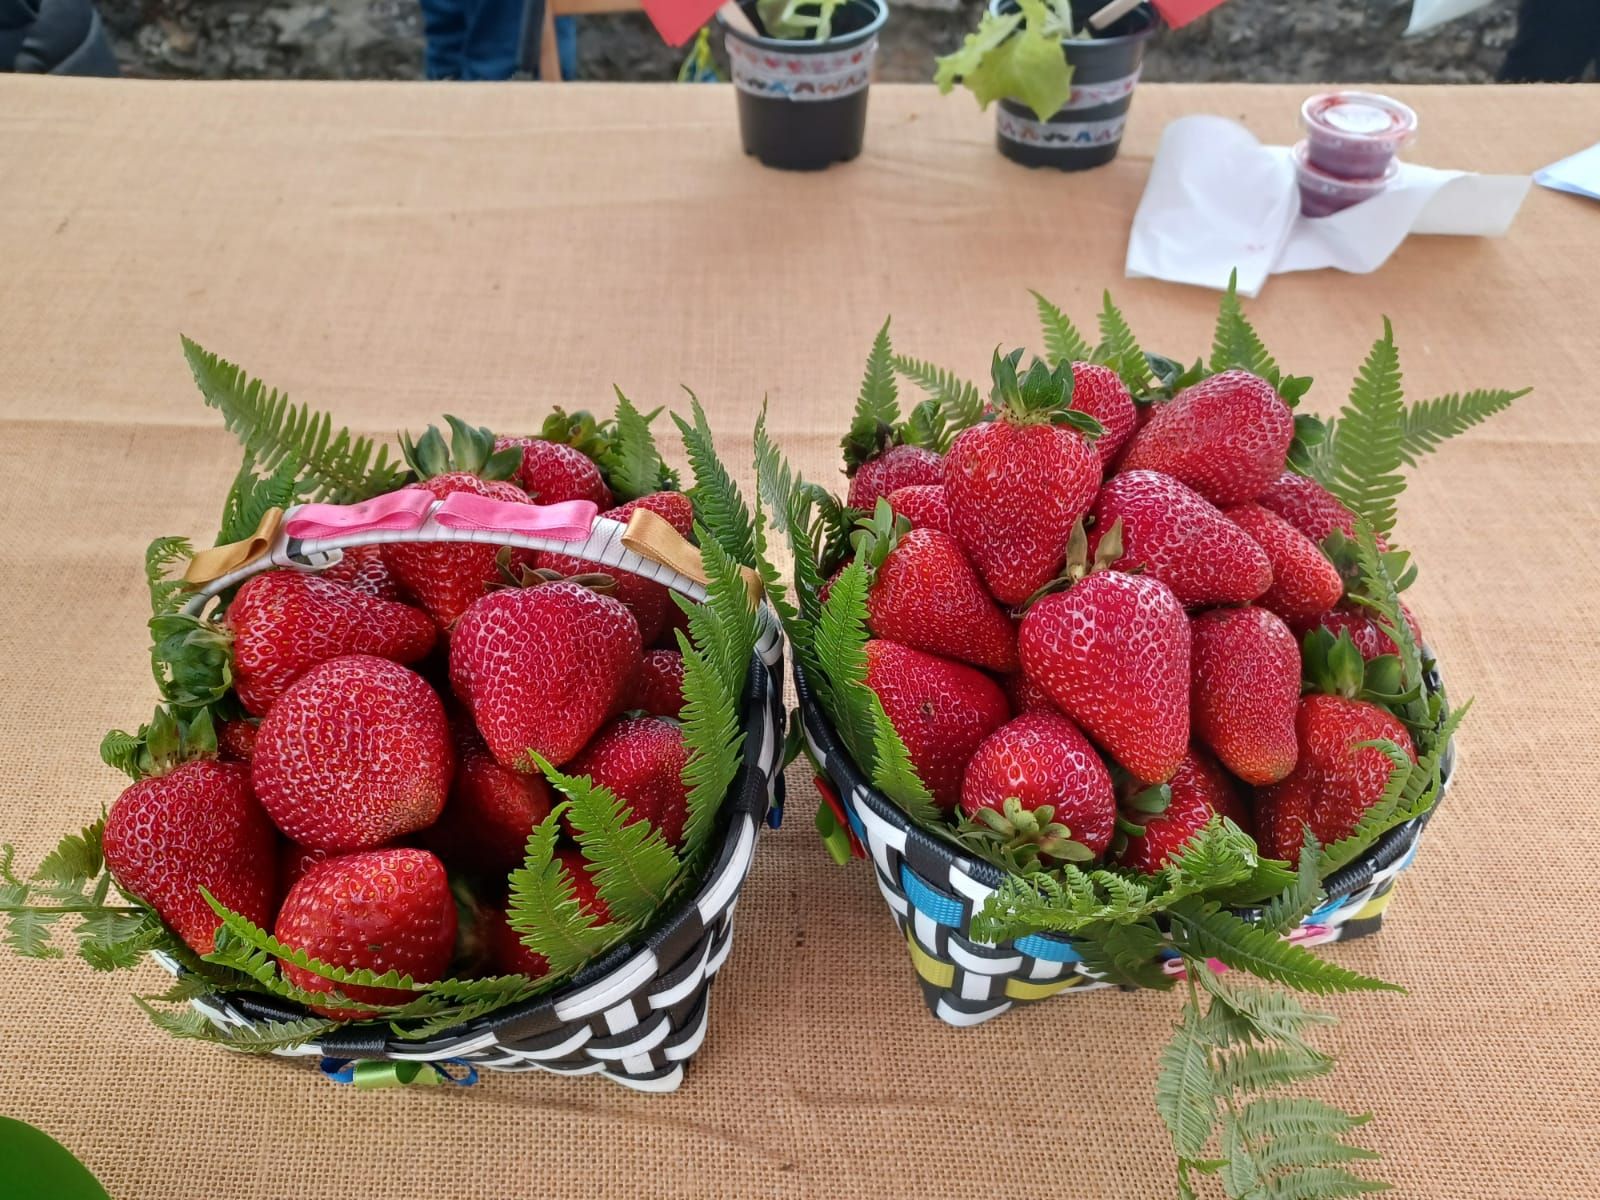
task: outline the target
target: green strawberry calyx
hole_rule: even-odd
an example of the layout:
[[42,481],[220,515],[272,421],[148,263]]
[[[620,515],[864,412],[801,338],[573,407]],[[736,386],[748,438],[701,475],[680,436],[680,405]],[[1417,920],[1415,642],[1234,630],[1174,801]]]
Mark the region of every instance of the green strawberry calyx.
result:
[[997,419],[1016,425],[1053,424],[1071,427],[1092,442],[1104,433],[1104,427],[1093,416],[1071,409],[1074,386],[1072,363],[1064,362],[1053,369],[1041,359],[1034,358],[1025,374],[1019,376],[1018,370],[1024,351],[1020,348],[1002,356],[997,347],[990,367],[993,384],[991,398]]
[[850,544],[856,558],[874,571],[882,567],[888,556],[912,527],[909,520],[895,513],[885,498],[878,497],[872,515],[857,520],[856,527],[849,535]]
[[131,734],[121,730],[112,730],[101,740],[100,753],[103,761],[136,781],[163,775],[190,760],[215,757],[218,751],[215,725],[210,709],[202,708],[191,717],[185,718],[164,707],[158,707],[150,721]]
[[609,572],[593,571],[567,575],[547,567],[536,568],[517,558],[517,549],[507,546],[497,551],[496,562],[501,577],[489,585],[491,589],[527,589],[558,582],[571,582],[602,595],[613,595],[617,588],[617,577]]
[[983,806],[968,820],[963,823],[957,838],[976,848],[981,847],[1002,856],[1018,871],[1040,870],[1059,862],[1082,863],[1092,861],[1094,855],[1085,845],[1073,839],[1071,829],[1054,819],[1056,806],[1042,805],[1032,809],[1026,808],[1017,796],[1004,799],[1001,811]]
[[453,432],[448,442],[437,427],[430,425],[422,436],[414,441],[408,432],[399,434],[403,458],[421,481],[449,473],[468,473],[485,480],[510,480],[517,474],[523,459],[523,450],[515,445],[499,451],[494,450],[495,434],[486,427],[472,427],[457,417],[446,414],[444,418]]
[[1092,557],[1089,553],[1087,526],[1081,517],[1075,524],[1070,534],[1062,572],[1055,578],[1045,584],[1019,606],[1019,611],[1024,611],[1044,596],[1066,590],[1089,575],[1108,569],[1123,556],[1122,518],[1117,517],[1099,541]]
[[595,417],[585,409],[569,413],[558,407],[546,418],[538,435],[540,439],[570,446],[580,451],[592,460],[599,461],[611,447],[611,441]]
[[1402,664],[1398,655],[1388,654],[1364,660],[1349,631],[1341,629],[1337,635],[1321,626],[1307,631],[1302,640],[1303,694],[1322,693],[1373,702],[1392,709],[1420,698],[1422,690],[1420,682],[1408,688],[1404,685]]

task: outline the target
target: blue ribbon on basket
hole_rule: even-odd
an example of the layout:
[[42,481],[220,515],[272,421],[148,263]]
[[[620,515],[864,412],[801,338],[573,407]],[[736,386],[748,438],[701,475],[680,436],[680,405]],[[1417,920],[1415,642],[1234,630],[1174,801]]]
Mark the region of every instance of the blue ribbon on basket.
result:
[[[318,1066],[329,1082],[368,1090],[405,1086],[437,1086],[448,1084],[459,1087],[473,1086],[479,1081],[475,1066],[465,1059],[453,1058],[437,1062],[379,1060],[357,1060],[323,1057]],[[465,1068],[459,1075],[447,1070],[447,1065]]]

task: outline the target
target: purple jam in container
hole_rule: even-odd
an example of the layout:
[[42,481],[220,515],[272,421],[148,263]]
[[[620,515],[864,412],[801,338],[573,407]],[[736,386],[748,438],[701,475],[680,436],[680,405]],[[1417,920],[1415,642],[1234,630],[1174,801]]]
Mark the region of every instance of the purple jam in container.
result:
[[1330,216],[1381,193],[1398,173],[1399,162],[1391,158],[1381,176],[1375,179],[1349,179],[1336,176],[1319,169],[1309,161],[1309,141],[1302,140],[1293,147],[1292,154],[1300,190],[1302,215],[1311,218]]
[[1414,136],[1418,125],[1415,111],[1400,102],[1378,94],[1355,91],[1342,91],[1311,96],[1302,105],[1301,120],[1307,132],[1309,164],[1326,174],[1349,180],[1376,180],[1384,177],[1399,148]]

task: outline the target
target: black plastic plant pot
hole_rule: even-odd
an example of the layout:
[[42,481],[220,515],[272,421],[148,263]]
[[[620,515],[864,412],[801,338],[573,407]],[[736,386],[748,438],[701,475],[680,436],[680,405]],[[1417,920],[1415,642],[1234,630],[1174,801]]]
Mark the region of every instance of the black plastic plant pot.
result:
[[[869,87],[881,28],[889,15],[886,0],[853,0],[835,13],[832,36],[824,43],[753,36],[727,25],[720,17],[737,95],[743,150],[769,167],[793,170],[817,170],[858,157],[863,143]],[[762,28],[754,0],[742,0],[741,7],[758,29]]]
[[[1025,165],[1073,171],[1104,165],[1117,157],[1135,89],[1139,81],[1146,42],[1162,24],[1150,4],[1144,3],[1110,26],[1103,37],[1062,42],[1062,51],[1073,69],[1070,96],[1065,106],[1047,121],[1040,121],[1031,109],[1015,100],[1001,99],[996,108],[997,145],[1002,155]],[[999,16],[1016,10],[1015,0],[991,0],[990,11]],[[1074,7],[1079,24],[1087,18]]]
[[[839,802],[838,807],[873,870],[880,891],[904,940],[927,1006],[936,1017],[953,1026],[978,1025],[1012,1009],[1058,996],[1114,986],[1089,966],[1068,936],[1041,932],[997,944],[973,938],[971,922],[1003,880],[1001,870],[913,823],[899,806],[873,787],[855,764],[796,663],[794,678],[803,733],[813,758]],[[1310,947],[1377,933],[1399,875],[1413,861],[1424,829],[1455,773],[1454,743],[1443,754],[1439,799],[1428,812],[1385,833],[1364,855],[1333,873],[1324,882],[1325,902],[1308,915],[1288,940]],[[1177,952],[1167,948],[1156,959],[1169,973],[1178,967]],[[1236,909],[1240,918],[1255,919],[1260,910]],[[1431,689],[1441,687],[1436,673],[1428,679]]]

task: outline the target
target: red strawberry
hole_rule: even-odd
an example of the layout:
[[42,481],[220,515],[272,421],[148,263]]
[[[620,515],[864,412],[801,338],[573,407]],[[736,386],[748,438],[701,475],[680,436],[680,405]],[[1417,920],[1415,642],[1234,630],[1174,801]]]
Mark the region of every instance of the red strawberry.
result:
[[1271,563],[1273,585],[1259,598],[1260,605],[1287,620],[1314,617],[1333,608],[1343,595],[1343,582],[1337,569],[1314,542],[1277,514],[1257,504],[1250,503],[1228,509],[1225,515],[1254,539],[1265,552]]
[[895,514],[908,520],[913,528],[930,528],[955,537],[948,505],[942,484],[924,484],[901,487],[890,493],[886,498]]
[[493,592],[474,603],[458,624],[450,646],[450,679],[456,695],[466,705],[491,752],[504,765],[515,770],[533,770],[532,752],[559,766],[571,760],[616,710],[641,664],[639,627],[629,610],[618,601],[566,580],[525,588]]
[[1115,570],[1141,571],[1166,583],[1184,606],[1251,601],[1272,584],[1272,568],[1263,549],[1195,491],[1170,476],[1148,470],[1132,470],[1108,479],[1092,507],[1091,553],[1098,552],[1101,541],[1120,519],[1122,555],[1111,564]]
[[1137,420],[1137,408],[1127,387],[1115,371],[1104,365],[1076,361],[1072,365],[1074,381],[1071,408],[1095,418],[1105,430],[1093,444],[1102,464],[1110,464],[1135,431]]
[[[427,850],[390,848],[332,857],[309,868],[285,898],[274,927],[274,936],[288,947],[305,951],[311,958],[328,965],[383,974],[394,970],[422,984],[440,979],[451,962],[457,930],[457,911],[443,864]],[[286,980],[311,993],[338,993],[357,1003],[384,1005],[407,1003],[415,993],[400,989],[337,984],[285,960],[282,965]],[[311,1008],[334,1019],[360,1019],[374,1015],[371,1009],[336,1004]]]
[[1275,783],[1289,774],[1296,762],[1295,712],[1301,684],[1301,662],[1296,640],[1282,620],[1263,608],[1247,607],[1211,610],[1196,617],[1192,623],[1192,724],[1195,735],[1209,746],[1232,772],[1252,784]]
[[494,441],[495,452],[516,448],[522,450],[522,460],[516,476],[527,495],[534,503],[547,505],[573,500],[590,500],[602,511],[612,506],[612,496],[598,467],[587,455],[572,446],[535,437],[501,437]]
[[217,729],[217,736],[220,755],[224,760],[249,764],[253,756],[259,722],[248,719],[240,718],[221,722]]
[[[681,844],[687,812],[687,791],[682,774],[688,758],[681,727],[673,721],[653,717],[619,720],[606,727],[567,768],[567,774],[589,776],[595,783],[607,787],[632,810],[635,818],[648,820],[673,847]],[[572,826],[570,809],[565,815],[565,825]]]
[[1043,596],[1024,616],[1019,632],[1019,651],[1024,673],[1123,767],[1145,783],[1163,782],[1175,772],[1188,747],[1190,637],[1183,608],[1166,585],[1151,577],[1104,571],[1090,575],[1067,590]]
[[960,798],[962,774],[978,745],[1009,718],[1005,695],[994,681],[974,668],[884,640],[874,639],[866,642],[866,684],[883,702],[885,712],[905,746],[917,774],[942,809],[952,810]]
[[234,684],[241,703],[251,712],[261,716],[296,678],[314,665],[342,655],[367,654],[402,663],[413,663],[430,653],[437,634],[427,615],[407,605],[366,595],[337,582],[291,570],[274,570],[247,580],[227,610],[226,622],[233,634]]
[[869,512],[873,510],[877,499],[905,486],[940,484],[944,471],[944,459],[932,450],[909,445],[893,446],[879,456],[862,463],[851,479],[847,498],[849,506]]
[[[606,574],[614,580],[614,596],[632,611],[639,625],[642,644],[649,645],[657,640],[666,626],[669,613],[676,610],[669,589],[660,583],[603,564],[549,552],[538,552],[535,561],[538,568],[554,571],[563,576],[574,576],[593,573]],[[635,509],[644,508],[661,515],[685,538],[692,532],[693,516],[692,505],[687,496],[678,492],[662,492],[645,496],[602,514],[625,525]]]
[[1414,763],[1417,757],[1410,734],[1396,718],[1375,704],[1339,696],[1314,694],[1300,700],[1296,721],[1300,752],[1294,772],[1280,783],[1257,792],[1256,811],[1260,848],[1268,855],[1297,863],[1306,823],[1324,846],[1350,836],[1366,810],[1381,796],[1393,769],[1392,761],[1377,747],[1359,747],[1364,741],[1387,740],[1397,744]]
[[880,501],[877,511],[856,536],[857,552],[874,572],[867,599],[868,627],[873,636],[1001,672],[1016,668],[1015,631],[1011,619],[994,604],[955,538],[933,529],[908,530],[903,520],[895,517],[887,501]]
[[1282,473],[1294,430],[1293,415],[1269,382],[1242,370],[1229,370],[1192,385],[1155,410],[1146,425],[1134,436],[1122,467],[1127,470],[1148,469],[1172,475],[1221,508],[1254,499]]
[[[1098,857],[1111,841],[1117,806],[1109,773],[1091,744],[1071,721],[1057,713],[1040,711],[1020,715],[999,728],[980,745],[968,763],[961,790],[961,809],[971,818],[988,809],[1001,819],[987,818],[1009,845],[1032,841],[1045,859]],[[1015,797],[1024,813],[1033,814],[1044,805],[1054,810],[1045,829],[1037,828],[1038,819],[1018,821],[1006,813],[1006,802]],[[1089,852],[1068,853],[1057,843],[1069,839]]]
[[1060,571],[1074,526],[1091,505],[1101,477],[1100,459],[1079,431],[1052,423],[1064,414],[1071,367],[1064,366],[1053,373],[1037,360],[1023,381],[1017,381],[1014,360],[996,357],[994,369],[1000,408],[996,419],[965,429],[951,446],[946,463],[945,488],[954,528],[993,596],[1004,605],[1020,605]]
[[[441,631],[448,631],[472,603],[503,575],[497,563],[498,547],[489,544],[456,542],[446,543],[401,542],[383,545],[384,562],[427,612]],[[452,472],[408,486],[425,490],[440,499],[459,491],[507,502],[531,503],[518,486],[503,481],[486,481],[468,473]],[[531,561],[531,553],[517,550],[513,556],[515,561]]]
[[1284,471],[1255,498],[1256,503],[1277,514],[1319,546],[1335,528],[1351,538],[1355,537],[1355,515],[1340,501],[1315,480],[1291,471]]
[[382,658],[354,655],[329,660],[306,672],[282,694],[260,726],[251,774],[257,797],[280,830],[302,845],[345,851],[371,848],[432,824],[444,806],[454,763],[444,711],[438,697],[416,673]]
[[533,828],[549,815],[552,803],[550,790],[542,776],[518,773],[498,764],[468,720],[460,720],[452,724],[457,765],[448,800],[438,821],[423,834],[423,843],[453,868],[488,875],[504,875],[524,861],[526,842]]
[[643,654],[639,672],[633,682],[626,706],[631,709],[638,709],[656,716],[679,718],[684,703],[683,692],[684,664],[682,654],[676,650],[651,650]]
[[286,896],[293,886],[313,866],[331,857],[338,857],[344,852],[301,846],[291,841],[282,840],[279,849],[277,874],[279,896]]
[[276,838],[270,822],[252,794],[246,765],[196,758],[132,784],[112,803],[103,832],[104,860],[121,888],[145,901],[197,954],[211,953],[220,920],[201,895],[201,888],[252,922],[264,926],[271,922],[276,897]]
[[1158,814],[1132,813],[1128,819],[1144,831],[1139,834],[1128,833],[1122,846],[1114,855],[1117,861],[1130,869],[1148,873],[1156,872],[1185,846],[1193,835],[1206,826],[1214,814],[1222,814],[1249,832],[1251,825],[1233,780],[1204,749],[1194,746],[1169,782],[1170,797],[1164,810]]
[[[1336,637],[1347,630],[1363,659],[1369,661],[1380,656],[1398,654],[1398,648],[1369,613],[1359,607],[1338,607],[1317,617],[1290,622],[1297,635],[1303,636],[1310,628],[1323,627]],[[1422,644],[1422,631],[1412,612],[1402,604],[1402,612],[1418,646]]]
[[320,577],[344,584],[359,592],[386,600],[397,601],[402,599],[402,591],[399,581],[389,569],[384,559],[381,544],[345,548],[339,561],[319,571]]
[[1025,713],[1039,711],[1056,712],[1058,711],[1047,693],[1033,682],[1020,670],[1006,676],[1004,682],[1005,691],[1010,702],[1013,716],[1019,716]]
[[[487,916],[491,964],[496,972],[504,974],[523,974],[536,981],[548,973],[548,961],[545,956],[529,949],[509,924],[505,910],[490,910]],[[565,847],[555,851],[555,860],[563,864],[572,885],[573,895],[581,910],[590,915],[597,924],[608,924],[611,919],[609,908],[599,896],[593,876],[586,868],[586,861],[577,849]]]

